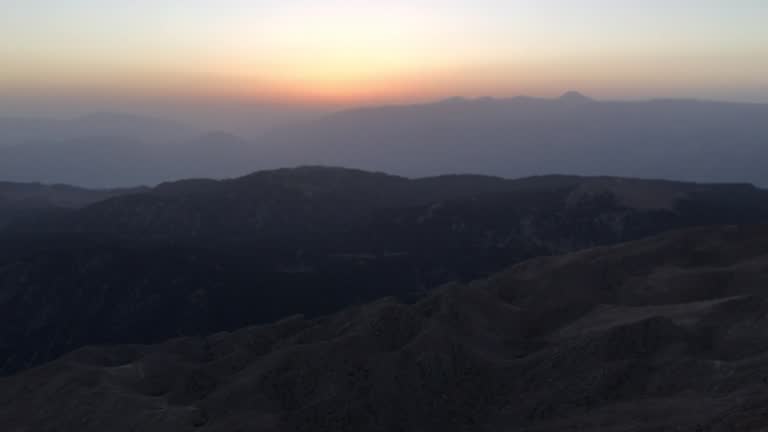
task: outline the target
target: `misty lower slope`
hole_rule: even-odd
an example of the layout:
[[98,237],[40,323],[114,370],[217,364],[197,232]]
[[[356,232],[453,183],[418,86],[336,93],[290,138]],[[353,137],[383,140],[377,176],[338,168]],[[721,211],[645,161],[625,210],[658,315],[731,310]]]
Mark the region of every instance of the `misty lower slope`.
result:
[[201,176],[223,178],[246,173],[259,165],[251,142],[227,133],[215,132],[165,140],[159,139],[143,139],[138,135],[99,135],[89,134],[73,138],[62,138],[28,142],[0,148],[0,177],[7,180],[20,181],[45,181],[99,187],[119,185],[131,187],[143,184],[152,184],[175,179]]
[[64,185],[48,185],[36,183],[22,183],[0,182],[0,229],[10,224],[17,223],[51,215],[82,208],[97,202],[122,195],[145,192],[148,190],[143,188],[125,189],[109,189],[103,190],[87,189]]
[[110,431],[394,431],[700,431],[758,431],[768,427],[768,334],[766,286],[768,279],[768,229],[764,226],[732,226],[672,232],[642,241],[523,262],[489,278],[464,285],[447,285],[415,304],[405,305],[386,299],[315,320],[293,317],[274,324],[199,338],[183,338],[152,346],[122,346],[81,349],[45,366],[0,379],[0,421],[8,430]]
[[75,140],[87,137],[100,136],[109,136],[132,137],[140,140],[159,141],[178,139],[198,133],[194,127],[174,121],[156,117],[117,113],[102,112],[85,115],[69,119],[56,119],[40,117],[0,117],[0,148],[35,143]]
[[383,174],[336,168],[308,167],[261,172],[228,181],[190,180],[165,184],[148,191],[113,198],[44,220],[15,224],[0,234],[0,342],[0,373],[8,373],[45,362],[86,344],[151,343],[182,335],[197,335],[269,322],[298,313],[313,317],[387,296],[413,301],[444,282],[478,279],[524,259],[642,238],[668,230],[705,224],[768,223],[768,192],[748,185],[711,185],[648,180],[552,176],[512,180],[479,176],[447,176],[414,180]]

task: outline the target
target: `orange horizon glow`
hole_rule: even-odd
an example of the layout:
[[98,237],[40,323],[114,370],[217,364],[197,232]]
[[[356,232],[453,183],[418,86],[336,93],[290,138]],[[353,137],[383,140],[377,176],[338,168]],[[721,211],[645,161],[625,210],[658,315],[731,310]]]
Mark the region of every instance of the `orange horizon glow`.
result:
[[[427,101],[456,96],[475,97],[509,97],[521,95],[551,97],[573,88],[600,98],[651,98],[698,92],[716,86],[736,89],[762,86],[761,79],[746,72],[724,72],[707,59],[698,63],[695,74],[689,73],[689,67],[671,66],[669,61],[654,70],[638,67],[636,63],[616,61],[607,65],[590,61],[576,62],[532,62],[525,64],[477,67],[451,67],[384,73],[371,73],[363,69],[355,71],[339,69],[328,66],[309,73],[264,74],[252,73],[248,67],[228,66],[216,72],[194,74],[164,70],[107,70],[95,68],[89,73],[75,71],[60,74],[56,79],[32,74],[0,77],[0,93],[51,95],[63,94],[108,95],[127,97],[139,96],[178,99],[253,101],[308,105],[359,105],[377,103],[401,103]],[[559,71],[568,67],[569,76],[562,76]]]
[[573,88],[603,98],[725,95],[768,102],[768,35],[763,24],[767,17],[764,1],[734,0],[730,8],[709,0],[681,0],[672,4],[655,0],[633,6],[602,0],[541,0],[536,2],[491,0],[388,0],[297,0],[252,2],[243,0],[135,0],[129,3],[106,0],[95,4],[82,0],[67,5],[51,0],[28,0],[0,16],[0,94],[24,95],[69,94],[240,100],[316,105],[349,105],[430,100],[454,96],[551,96]]

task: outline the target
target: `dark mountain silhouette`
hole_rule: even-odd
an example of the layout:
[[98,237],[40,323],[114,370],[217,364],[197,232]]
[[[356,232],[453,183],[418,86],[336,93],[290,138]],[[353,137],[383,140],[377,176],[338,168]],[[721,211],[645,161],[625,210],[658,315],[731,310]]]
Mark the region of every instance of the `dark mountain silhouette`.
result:
[[9,372],[40,363],[87,344],[149,343],[180,335],[203,334],[276,320],[299,312],[311,318],[389,295],[413,302],[432,288],[451,281],[481,278],[523,259],[636,239],[671,229],[708,224],[768,222],[768,192],[748,184],[700,184],[634,179],[549,176],[515,180],[471,175],[458,175],[416,179],[339,168],[307,167],[259,172],[240,178],[221,181],[198,179],[163,184],[146,192],[112,198],[41,222],[32,220],[11,225],[0,238],[0,315],[6,318],[0,330],[0,369]]
[[[684,218],[695,218],[715,222],[725,211],[736,217],[735,207],[751,211],[738,216],[747,219],[762,216],[766,210],[768,192],[746,184],[705,184],[603,177],[544,176],[512,180],[489,176],[457,175],[415,179],[342,168],[314,166],[263,171],[231,180],[186,180],[162,184],[146,193],[105,201],[89,207],[50,227],[54,231],[126,234],[132,238],[151,237],[246,241],[286,233],[338,233],[367,227],[378,222],[381,217],[402,219],[412,212],[416,217],[439,214],[443,207],[459,206],[468,200],[476,207],[488,200],[485,210],[491,212],[515,211],[508,205],[547,206],[567,210],[595,204],[615,208],[625,208],[651,213],[655,211]],[[692,202],[714,206],[708,214],[688,213]]]
[[569,91],[560,96],[559,100],[565,102],[578,103],[595,102],[595,100],[586,96],[579,92],[575,91]]
[[394,431],[670,431],[757,431],[766,429],[767,322],[768,228],[730,226],[673,232],[637,242],[526,261],[484,280],[442,287],[414,304],[402,304],[391,298],[312,320],[297,315],[274,324],[200,337],[177,338],[161,344],[83,348],[49,364],[0,380],[0,421],[8,430],[149,431]]

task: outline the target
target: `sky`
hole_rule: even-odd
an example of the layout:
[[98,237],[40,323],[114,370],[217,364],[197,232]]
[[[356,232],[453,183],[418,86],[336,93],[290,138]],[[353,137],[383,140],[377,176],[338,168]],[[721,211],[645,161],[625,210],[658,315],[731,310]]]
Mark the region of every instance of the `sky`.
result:
[[78,106],[94,100],[101,103],[168,101],[178,105],[194,101],[297,105],[345,105],[428,100],[457,95],[470,96],[556,95],[572,88],[605,100],[663,97],[687,97],[768,103],[768,0],[759,0],[359,0],[0,0],[0,109]]

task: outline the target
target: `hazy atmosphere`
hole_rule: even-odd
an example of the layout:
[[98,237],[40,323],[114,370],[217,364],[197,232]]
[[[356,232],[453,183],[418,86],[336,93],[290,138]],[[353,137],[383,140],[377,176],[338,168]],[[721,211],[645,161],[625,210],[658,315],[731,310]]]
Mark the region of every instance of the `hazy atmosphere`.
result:
[[543,0],[538,2],[489,0],[323,0],[169,0],[165,1],[71,0],[3,0],[0,18],[0,91],[3,114],[68,114],[74,111],[166,111],[168,115],[186,115],[190,105],[267,104],[334,107],[377,103],[423,101],[455,96],[554,96],[575,88],[600,99],[646,99],[658,97],[680,97],[768,103],[768,5],[762,0],[688,0],[631,2],[602,0]]
[[19,432],[768,432],[768,0],[0,0],[0,431]]
[[[5,180],[57,182],[96,187],[150,185],[186,177],[233,177],[259,169],[318,164],[377,170],[413,177],[464,172],[512,177],[544,174],[621,175],[687,180],[768,183],[761,166],[768,126],[764,119],[768,109],[768,6],[760,0],[693,0],[630,2],[595,0],[496,1],[432,0],[403,1],[301,0],[277,1],[90,1],[4,0],[0,24],[0,165]],[[386,109],[358,109],[387,105]]]

